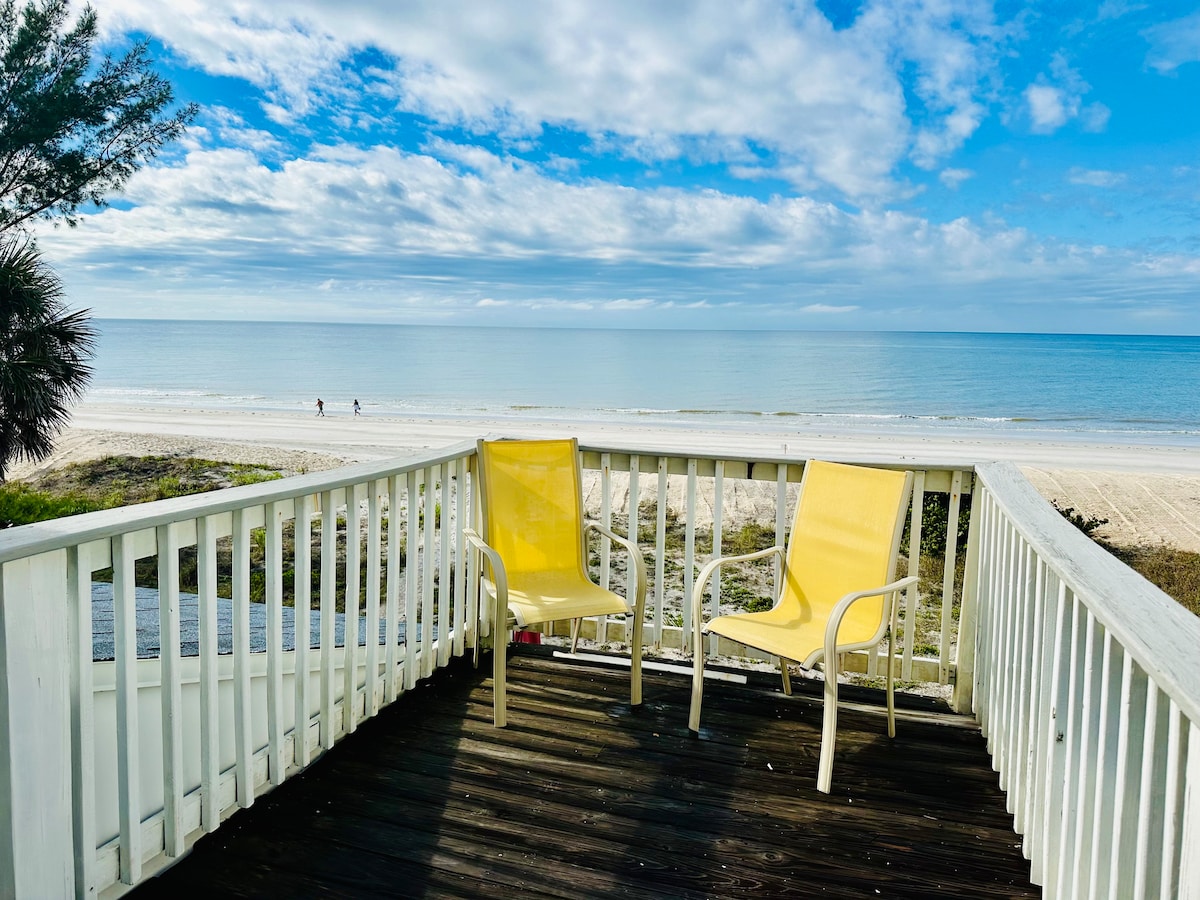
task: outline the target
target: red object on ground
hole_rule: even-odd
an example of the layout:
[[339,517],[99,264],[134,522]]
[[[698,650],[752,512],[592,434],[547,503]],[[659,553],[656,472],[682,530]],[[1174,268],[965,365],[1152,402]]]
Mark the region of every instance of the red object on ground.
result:
[[514,642],[519,643],[524,643],[536,645],[541,645],[541,636],[540,632],[519,630],[514,633]]

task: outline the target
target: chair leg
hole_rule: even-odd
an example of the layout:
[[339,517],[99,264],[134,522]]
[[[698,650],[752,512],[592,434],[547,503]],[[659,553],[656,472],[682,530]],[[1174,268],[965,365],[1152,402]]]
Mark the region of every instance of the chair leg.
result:
[[644,623],[641,619],[634,619],[631,649],[631,706],[636,707],[640,706],[642,702],[642,647]]
[[577,617],[571,620],[571,642],[570,653],[575,654],[577,650],[577,645],[579,638],[581,629],[582,619]]
[[693,680],[689,718],[689,730],[697,735],[699,731],[703,689],[705,657],[703,649],[703,633],[697,624],[694,652]]
[[[493,677],[494,699],[494,727],[505,727],[507,722],[506,717],[506,682],[507,640],[501,640],[501,630],[497,627],[493,650],[494,654]],[[503,633],[506,638],[507,633]]]
[[792,696],[792,690],[788,660],[781,657],[779,658],[783,693],[787,696]]
[[827,665],[825,673],[823,705],[823,727],[818,770],[818,791],[829,794],[831,790],[833,759],[835,751],[837,719],[837,672]]
[[886,698],[888,733],[889,738],[895,738],[895,717],[894,694],[894,655],[891,651],[891,647],[889,645],[888,661],[886,675]]

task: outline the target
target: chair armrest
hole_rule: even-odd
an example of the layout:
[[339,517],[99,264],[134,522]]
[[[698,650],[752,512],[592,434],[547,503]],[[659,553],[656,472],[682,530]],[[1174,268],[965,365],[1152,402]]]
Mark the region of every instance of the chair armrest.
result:
[[648,580],[644,559],[637,545],[628,539],[618,535],[610,529],[595,522],[586,522],[585,527],[585,536],[588,531],[595,531],[599,534],[620,545],[628,552],[635,571],[635,596],[633,601],[634,613],[640,619],[644,614]]
[[498,552],[483,540],[473,528],[463,528],[463,535],[468,544],[483,554],[491,564],[496,603],[494,622],[499,623],[507,622],[508,616],[508,594],[507,577],[503,562]]
[[843,618],[851,606],[859,600],[869,597],[889,594],[894,595],[916,584],[919,580],[917,575],[911,575],[882,586],[849,593],[839,600],[831,612],[826,626],[824,654],[827,666],[836,653],[837,633]]
[[782,561],[784,548],[778,545],[766,549],[745,554],[717,558],[710,561],[701,569],[694,586],[692,599],[693,607],[693,627],[698,640],[701,631],[702,609],[704,589],[712,576],[720,567],[730,563],[750,561],[767,557],[774,554]]

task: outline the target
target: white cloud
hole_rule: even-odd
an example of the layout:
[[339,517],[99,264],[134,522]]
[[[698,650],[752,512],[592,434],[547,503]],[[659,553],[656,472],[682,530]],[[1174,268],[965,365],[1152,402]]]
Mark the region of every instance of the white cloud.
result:
[[[186,0],[168,5],[156,0],[107,0],[102,20],[112,32],[139,30],[154,34],[187,61],[211,73],[242,78],[265,91],[264,109],[275,122],[287,123],[317,109],[324,97],[336,99],[335,106],[352,106],[366,76],[375,90],[386,89],[399,108],[472,131],[536,138],[544,125],[576,129],[640,159],[657,160],[689,156],[736,162],[751,161],[750,143],[777,153],[780,171],[858,199],[892,192],[893,169],[909,153],[921,166],[932,167],[974,132],[985,113],[974,92],[994,66],[996,30],[989,11],[971,0],[872,2],[851,28],[835,32],[814,6],[758,0],[736,4],[713,0],[668,8],[635,0],[608,0],[565,4],[551,0],[384,5],[366,0],[298,0],[279,7],[234,0]],[[396,63],[358,76],[343,64],[352,52],[374,46]],[[915,70],[920,122],[911,121],[898,68],[908,62]]]
[[1172,73],[1185,64],[1200,61],[1200,10],[1183,17],[1158,24],[1146,29],[1141,33],[1151,45],[1147,57],[1147,64],[1152,68],[1164,74]]
[[1079,168],[1073,168],[1068,172],[1067,181],[1072,184],[1103,188],[1115,187],[1122,184],[1127,180],[1126,175],[1122,173],[1100,170],[1087,170]]
[[855,305],[843,306],[835,306],[824,304],[809,304],[800,308],[800,311],[805,313],[822,314],[845,314],[858,311],[860,307]]
[[975,173],[969,169],[953,168],[949,168],[942,170],[939,174],[939,180],[947,187],[955,190],[964,182],[975,176]]
[[1061,89],[1045,84],[1031,84],[1026,88],[1025,97],[1028,107],[1033,131],[1037,133],[1051,133],[1059,128],[1078,112],[1078,102]]

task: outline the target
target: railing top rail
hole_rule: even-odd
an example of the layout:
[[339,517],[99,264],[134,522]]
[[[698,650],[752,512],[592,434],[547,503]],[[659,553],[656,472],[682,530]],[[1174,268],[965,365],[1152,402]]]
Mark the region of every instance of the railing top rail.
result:
[[1195,663],[1196,648],[1200,646],[1200,620],[1063,519],[1012,463],[986,463],[976,467],[979,480],[1043,561],[1085,602],[1089,610],[1192,722],[1200,722],[1200,670]]
[[464,441],[430,452],[426,451],[385,460],[354,464],[332,470],[301,475],[244,486],[66,517],[0,531],[0,563],[69,547],[117,534],[146,529],[195,518],[346,487],[460,459],[475,453],[475,441]]
[[601,445],[580,443],[580,449],[585,452],[631,455],[646,457],[666,457],[714,461],[718,460],[750,463],[802,465],[810,459],[817,459],[901,470],[916,469],[929,470],[972,471],[976,463],[961,461],[956,462],[919,460],[889,455],[885,457],[867,455],[821,454],[816,456],[795,452],[762,454],[733,449],[727,451],[713,450],[698,451],[692,446],[681,442],[656,445],[615,443]]

